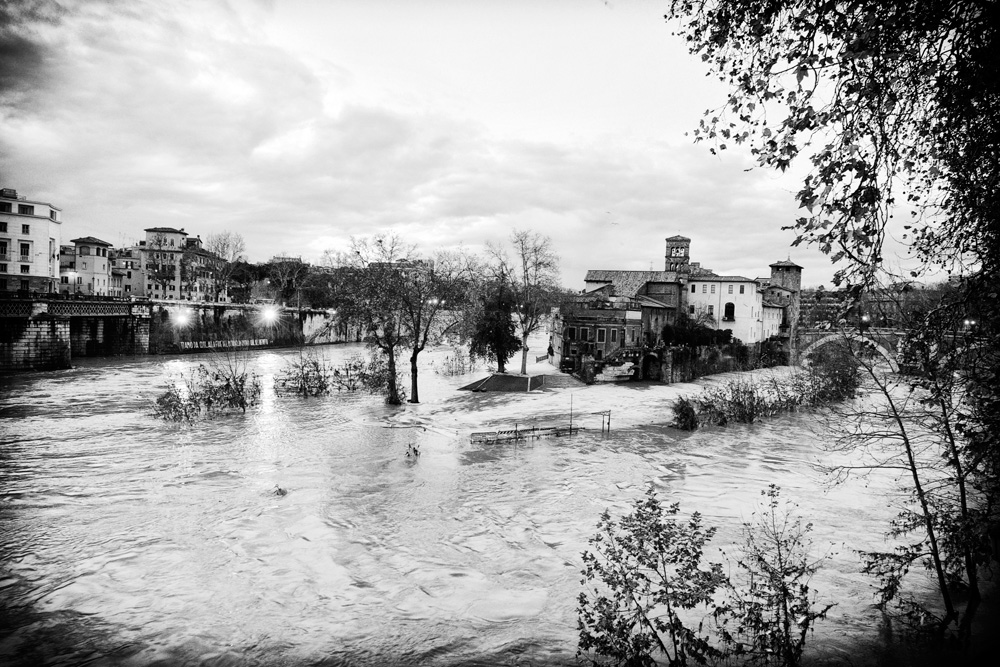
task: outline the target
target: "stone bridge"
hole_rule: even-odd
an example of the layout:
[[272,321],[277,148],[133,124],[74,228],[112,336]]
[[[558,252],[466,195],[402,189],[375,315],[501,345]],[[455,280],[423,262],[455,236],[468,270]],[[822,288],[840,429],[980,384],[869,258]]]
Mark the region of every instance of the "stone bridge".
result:
[[37,369],[68,368],[72,357],[126,354],[144,354],[148,352],[151,310],[150,303],[110,297],[45,294],[28,295],[0,294],[0,370],[5,372]]
[[865,345],[884,358],[895,373],[899,371],[897,356],[899,342],[908,332],[902,329],[871,327],[837,329],[819,329],[799,328],[792,363],[800,364],[812,353],[827,344],[845,340],[857,344]]

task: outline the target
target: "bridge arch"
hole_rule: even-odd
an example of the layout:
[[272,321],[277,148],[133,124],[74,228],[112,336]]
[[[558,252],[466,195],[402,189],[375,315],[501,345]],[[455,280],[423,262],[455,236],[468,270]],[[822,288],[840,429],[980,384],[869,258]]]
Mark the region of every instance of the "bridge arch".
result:
[[898,364],[891,352],[873,339],[856,333],[844,332],[838,332],[820,338],[812,343],[804,350],[800,354],[799,358],[803,360],[807,359],[810,354],[820,347],[829,343],[837,341],[850,340],[856,341],[870,346],[888,362],[893,372],[898,372],[899,368]]

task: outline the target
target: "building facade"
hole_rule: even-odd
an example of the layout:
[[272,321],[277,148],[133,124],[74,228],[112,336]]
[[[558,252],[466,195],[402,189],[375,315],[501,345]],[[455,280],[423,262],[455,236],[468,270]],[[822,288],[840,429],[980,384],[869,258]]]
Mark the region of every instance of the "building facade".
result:
[[56,292],[59,279],[59,251],[61,244],[62,211],[51,204],[19,197],[15,189],[3,188],[0,192],[0,291],[41,292]]
[[59,292],[66,294],[81,294],[99,296],[113,296],[111,282],[112,282],[111,259],[113,255],[111,244],[94,237],[84,237],[71,240],[73,245],[64,245],[60,247],[60,277]]

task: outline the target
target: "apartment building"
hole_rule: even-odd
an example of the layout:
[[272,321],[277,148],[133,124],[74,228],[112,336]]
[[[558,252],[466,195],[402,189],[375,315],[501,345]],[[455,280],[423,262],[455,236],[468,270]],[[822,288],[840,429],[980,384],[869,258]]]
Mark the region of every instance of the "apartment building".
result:
[[59,276],[59,250],[61,243],[62,210],[48,203],[29,199],[19,195],[15,189],[3,188],[0,192],[0,291],[43,292],[56,292]]
[[98,238],[88,236],[71,240],[72,245],[63,245],[60,249],[60,277],[59,292],[69,294],[81,294],[97,296],[115,296],[112,287],[112,270],[111,259],[113,252],[111,244]]

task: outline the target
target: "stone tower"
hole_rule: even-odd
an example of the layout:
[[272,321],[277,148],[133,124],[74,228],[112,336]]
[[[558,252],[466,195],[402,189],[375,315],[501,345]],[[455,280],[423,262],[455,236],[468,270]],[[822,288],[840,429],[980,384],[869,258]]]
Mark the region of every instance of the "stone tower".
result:
[[770,264],[771,273],[770,284],[783,287],[792,291],[786,314],[786,322],[789,326],[789,346],[793,361],[797,359],[798,347],[798,333],[801,304],[801,287],[802,267],[789,260],[785,260]]
[[690,249],[691,239],[683,236],[673,236],[666,239],[665,267],[664,271],[674,271],[678,273],[680,277],[686,277],[690,270]]

